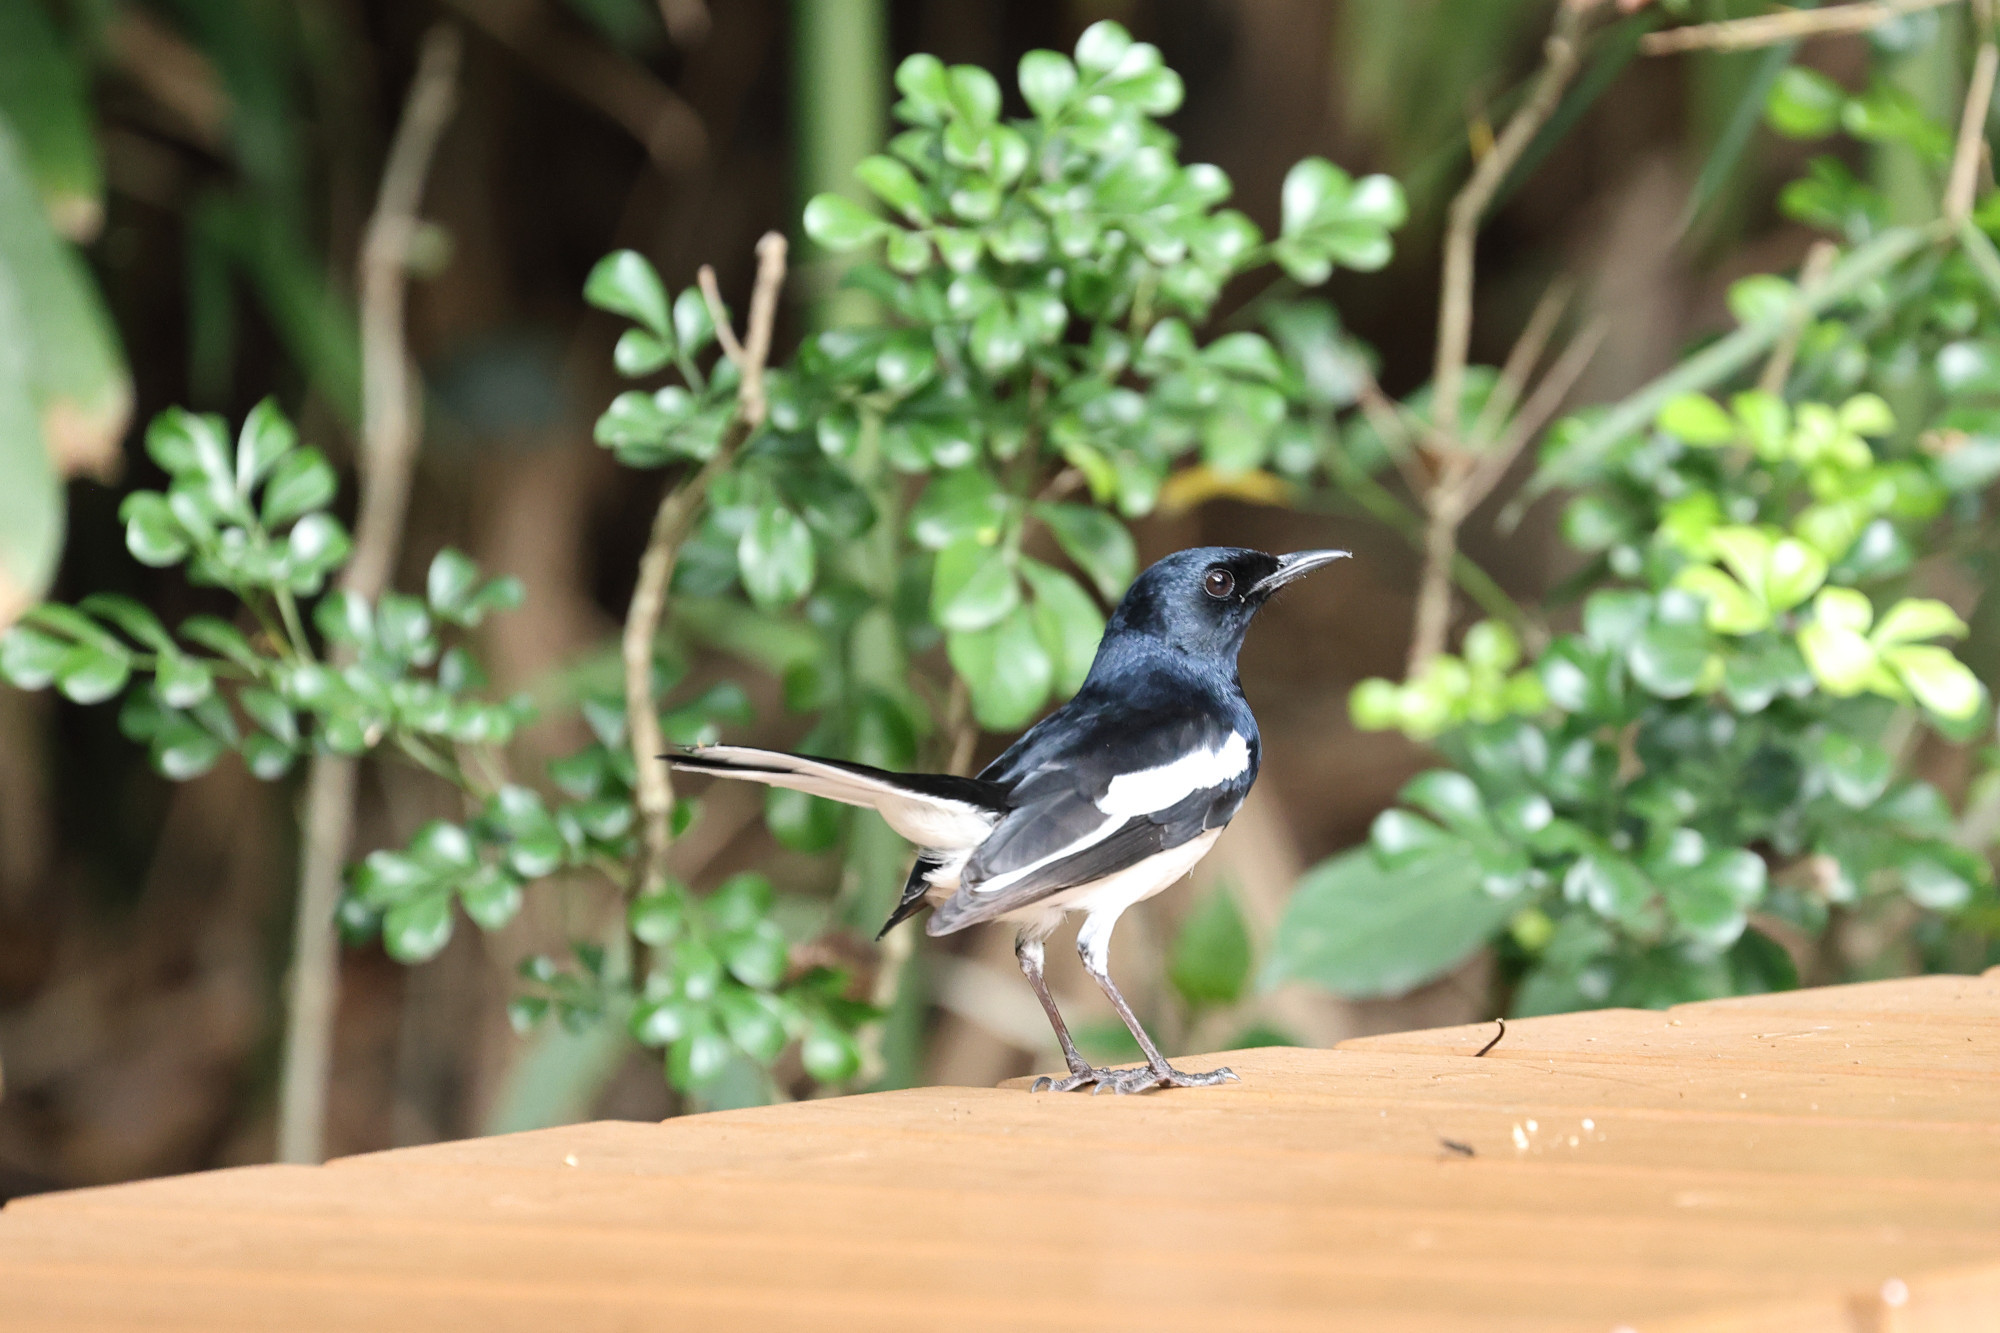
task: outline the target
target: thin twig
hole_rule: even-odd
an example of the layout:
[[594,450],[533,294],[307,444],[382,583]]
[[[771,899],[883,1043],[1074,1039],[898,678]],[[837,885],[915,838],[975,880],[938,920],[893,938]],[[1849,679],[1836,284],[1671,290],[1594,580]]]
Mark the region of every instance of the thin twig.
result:
[[1478,466],[1465,482],[1463,502],[1468,512],[1483,501],[1510,468],[1518,453],[1552,420],[1608,332],[1608,323],[1601,316],[1590,323],[1565,350],[1493,447],[1480,456]]
[[1970,215],[1974,200],[1979,168],[1985,141],[1984,130],[1995,84],[1996,66],[2000,64],[2000,54],[1989,34],[1978,50],[1964,107],[1951,170],[1943,203],[1943,215],[1955,227]]
[[1910,13],[1941,7],[1957,0],[1874,0],[1814,10],[1794,9],[1776,13],[1677,28],[1650,34],[1640,39],[1641,54],[1660,55],[1692,50],[1739,51],[1813,37],[1863,32]]
[[1429,485],[1429,480],[1412,444],[1417,432],[1405,417],[1403,408],[1382,390],[1372,374],[1362,369],[1358,400],[1364,414],[1381,439],[1385,449],[1413,495],[1422,495]]
[[1498,1026],[1497,1033],[1475,1053],[1473,1058],[1478,1058],[1486,1056],[1503,1040],[1506,1034],[1506,1023],[1504,1018],[1496,1018],[1495,1022]]
[[[438,24],[425,37],[414,81],[390,150],[361,255],[363,434],[359,451],[360,499],[355,552],[341,579],[345,589],[373,601],[385,589],[399,552],[418,440],[404,327],[408,248],[429,167],[454,106],[461,42],[457,28]],[[278,1156],[282,1161],[316,1163],[323,1157],[325,1109],[338,995],[339,952],[334,920],[343,865],[352,835],[356,764],[351,758],[325,755],[315,758],[309,776],[302,827],[301,867],[279,1111]]]
[[1478,456],[1468,451],[1460,430],[1460,410],[1471,335],[1476,243],[1480,222],[1493,197],[1554,110],[1581,60],[1581,36],[1589,17],[1583,8],[1564,4],[1544,45],[1544,64],[1525,101],[1516,109],[1451,204],[1443,257],[1437,350],[1432,381],[1432,426],[1425,441],[1436,458],[1439,475],[1423,496],[1425,515],[1421,569],[1406,669],[1413,677],[1443,650],[1450,625],[1452,575],[1458,556],[1458,528],[1475,504],[1465,487],[1479,472]]
[[[1799,344],[1810,321],[1802,305],[1793,311],[1785,332],[1773,349],[1759,377],[1758,390],[1770,394],[1781,393],[1790,374]],[[1838,248],[1831,241],[1819,240],[1810,247],[1801,267],[1798,284],[1799,288],[1812,288],[1822,282],[1838,255]]]
[[1515,407],[1574,292],[1574,282],[1564,277],[1551,284],[1536,306],[1503,365],[1496,383],[1467,437],[1467,448],[1476,452],[1483,443],[1490,440]]
[[717,278],[711,265],[702,265],[697,274],[698,287],[701,293],[719,344],[728,360],[741,370],[746,358],[745,349],[736,337],[727,308],[720,295]]
[[1587,17],[1583,11],[1563,6],[1544,48],[1544,66],[1526,101],[1516,110],[1451,205],[1444,257],[1437,353],[1433,377],[1434,419],[1439,434],[1448,440],[1457,438],[1461,395],[1471,331],[1475,241],[1481,217],[1505,178],[1557,105],[1580,60],[1580,36]]
[[[765,411],[762,382],[763,362],[768,355],[777,300],[786,272],[786,241],[773,231],[758,242],[759,265],[750,308],[751,325],[741,351],[738,409],[715,453],[692,478],[667,493],[657,510],[624,627],[622,646],[628,728],[637,772],[636,796],[645,843],[641,890],[653,890],[664,883],[671,841],[672,786],[667,766],[661,762],[664,743],[653,692],[654,650],[675,560],[715,478],[732,465],[736,453],[762,423]],[[705,273],[704,291],[713,289],[713,277]],[[726,319],[717,321],[718,337],[727,326]],[[735,341],[733,334],[723,342],[725,349]]]

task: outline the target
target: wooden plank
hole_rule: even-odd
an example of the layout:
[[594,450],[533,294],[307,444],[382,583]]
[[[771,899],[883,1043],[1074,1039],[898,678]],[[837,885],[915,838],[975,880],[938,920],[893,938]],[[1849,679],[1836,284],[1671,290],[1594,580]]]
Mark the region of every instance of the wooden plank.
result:
[[2000,978],[1933,978],[1678,1008],[1553,1017],[1516,1024],[1491,1056],[1471,1058],[1491,1026],[1365,1039],[1336,1050],[1231,1052],[1240,1086],[1138,1098],[1026,1095],[1017,1090],[927,1089],[693,1117],[656,1125],[611,1122],[368,1155],[319,1168],[261,1167],[29,1198],[0,1211],[0,1326],[28,1328],[914,1328],[995,1326],[1440,1330],[1935,1330],[2000,1328]]

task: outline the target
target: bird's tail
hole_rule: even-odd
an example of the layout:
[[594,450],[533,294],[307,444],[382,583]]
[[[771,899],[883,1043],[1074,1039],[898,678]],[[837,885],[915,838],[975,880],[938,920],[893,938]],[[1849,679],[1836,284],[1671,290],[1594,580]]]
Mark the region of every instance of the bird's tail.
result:
[[954,850],[977,846],[1007,809],[1006,790],[998,784],[979,779],[937,774],[900,774],[855,763],[739,746],[718,745],[693,748],[664,757],[677,768],[752,781],[877,810],[896,832],[923,849]]

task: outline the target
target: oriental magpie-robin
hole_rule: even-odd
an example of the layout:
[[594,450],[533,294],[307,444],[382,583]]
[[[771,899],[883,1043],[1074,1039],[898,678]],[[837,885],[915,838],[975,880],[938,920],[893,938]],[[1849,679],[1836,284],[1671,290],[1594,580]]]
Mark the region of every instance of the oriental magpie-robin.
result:
[[[884,934],[928,902],[936,904],[927,933],[941,936],[990,919],[1017,922],[1016,955],[1060,1042],[1071,1074],[1060,1080],[1038,1079],[1037,1088],[1142,1091],[1159,1086],[1207,1086],[1235,1079],[1227,1069],[1189,1075],[1172,1067],[1149,1038],[1107,971],[1109,935],[1122,911],[1179,880],[1201,859],[1240,806],[1259,769],[1259,733],[1238,681],[1237,656],[1250,621],[1272,593],[1295,578],[1349,553],[1326,549],[1275,556],[1254,550],[1210,547],[1180,551],[1154,564],[1135,581],[1110,619],[1087,678],[1075,697],[1030,729],[977,777],[893,773],[856,764],[718,744],[667,756],[679,768],[756,781],[875,810],[919,851],[916,863]],[[1148,1059],[1136,1069],[1095,1069],[1078,1053],[1043,978],[1044,941],[1072,911],[1084,914],[1077,945],[1085,968],[1110,1000]]]

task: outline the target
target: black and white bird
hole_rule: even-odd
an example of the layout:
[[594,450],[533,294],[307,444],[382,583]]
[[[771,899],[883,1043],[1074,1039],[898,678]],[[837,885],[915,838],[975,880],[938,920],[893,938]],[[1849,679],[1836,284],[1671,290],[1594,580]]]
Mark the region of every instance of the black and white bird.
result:
[[[1017,923],[1016,956],[1059,1038],[1070,1073],[1060,1080],[1038,1080],[1036,1088],[1141,1091],[1160,1086],[1207,1086],[1235,1079],[1228,1069],[1186,1074],[1166,1062],[1107,972],[1109,936],[1123,911],[1181,879],[1204,856],[1241,805],[1259,770],[1260,742],[1256,721],[1241,690],[1236,659],[1253,616],[1278,588],[1348,552],[1326,549],[1275,556],[1250,549],[1209,547],[1180,551],[1149,567],[1133,584],[1110,619],[1085,683],[1074,697],[1030,729],[977,777],[893,773],[857,764],[739,746],[709,745],[667,757],[679,768],[765,783],[875,810],[919,852],[901,899],[882,934],[932,902],[928,934],[943,935],[992,919]],[[1084,915],[1076,943],[1085,968],[1111,1002],[1147,1057],[1134,1069],[1093,1068],[1078,1052],[1043,978],[1044,942],[1070,912]]]

